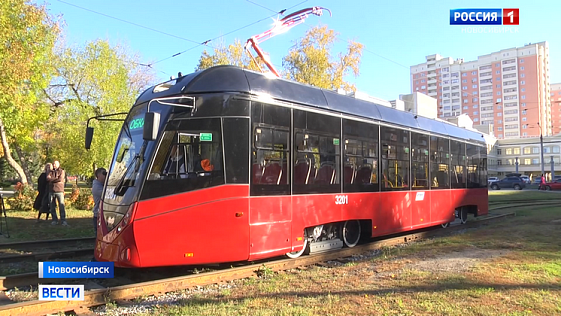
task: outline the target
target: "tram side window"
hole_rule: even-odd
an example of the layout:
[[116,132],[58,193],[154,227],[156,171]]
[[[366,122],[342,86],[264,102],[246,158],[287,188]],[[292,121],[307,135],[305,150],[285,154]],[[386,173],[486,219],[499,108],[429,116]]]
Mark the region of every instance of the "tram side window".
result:
[[260,103],[252,103],[252,145],[251,168],[251,195],[283,195],[290,194],[290,189],[289,185],[290,177],[290,149],[289,145],[290,133],[290,109],[272,105]]
[[450,140],[451,164],[451,188],[467,188],[466,179],[466,170],[465,166],[466,164],[465,147],[465,143]]
[[449,174],[450,166],[449,141],[448,139],[435,136],[430,136],[430,166],[431,170],[430,174],[432,179],[430,183],[431,189],[450,189],[450,172]]
[[379,126],[365,123],[348,120],[343,120],[344,142],[343,186],[343,192],[379,192],[378,169],[378,165],[379,153],[378,144]]
[[383,191],[402,190],[407,190],[411,187],[409,169],[410,155],[409,138],[410,136],[408,131],[383,126],[381,127],[382,157],[382,169],[381,182]]
[[339,118],[313,113],[306,112],[298,110],[294,110],[294,148],[295,152],[293,172],[293,192],[298,194],[313,193],[336,193],[341,191],[340,182],[341,173],[340,170],[340,137],[341,121]]
[[226,183],[239,183],[248,184],[249,182],[248,172],[249,151],[249,120],[246,118],[224,118],[223,122],[224,132],[224,146],[226,175]]
[[466,158],[467,167],[466,165],[467,171],[467,188],[479,188],[480,184],[479,183],[479,152],[478,147],[472,144],[466,144],[466,154],[467,160]]
[[488,185],[487,163],[487,150],[486,146],[478,146],[480,159],[479,162],[479,184],[481,188],[486,188]]
[[412,183],[412,189],[419,189],[421,190],[429,188],[429,169],[428,165],[429,159],[428,157],[429,153],[429,136],[421,134],[416,133],[412,133],[411,148],[412,146],[411,153],[412,167],[411,174],[413,178]]
[[220,119],[191,119],[167,124],[144,187],[142,198],[150,198],[184,192],[225,184],[222,156]]

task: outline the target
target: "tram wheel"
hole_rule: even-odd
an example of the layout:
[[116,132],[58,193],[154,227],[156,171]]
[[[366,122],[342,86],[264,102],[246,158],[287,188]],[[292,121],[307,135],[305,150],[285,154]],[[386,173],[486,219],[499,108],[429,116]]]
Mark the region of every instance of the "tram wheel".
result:
[[446,228],[449,227],[450,223],[449,222],[441,224],[442,228]]
[[342,233],[344,244],[345,246],[350,248],[356,246],[358,243],[360,239],[361,235],[361,225],[359,221],[357,220],[353,220],[349,221],[346,221],[343,226]]
[[462,224],[466,224],[468,215],[468,212],[466,207],[462,207],[459,212],[460,218],[460,223]]
[[295,259],[299,257],[308,251],[308,239],[304,233],[304,245],[302,249],[303,250],[292,252],[286,253],[286,255],[288,258]]

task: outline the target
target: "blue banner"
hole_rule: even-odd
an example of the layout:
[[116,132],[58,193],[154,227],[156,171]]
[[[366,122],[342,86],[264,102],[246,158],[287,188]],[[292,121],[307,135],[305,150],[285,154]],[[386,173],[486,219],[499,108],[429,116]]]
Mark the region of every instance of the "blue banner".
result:
[[39,262],[38,274],[39,278],[114,278],[114,262]]
[[38,294],[39,300],[84,300],[85,295],[84,289],[84,285],[39,285],[38,290]]
[[450,25],[502,25],[502,9],[456,9],[450,10]]

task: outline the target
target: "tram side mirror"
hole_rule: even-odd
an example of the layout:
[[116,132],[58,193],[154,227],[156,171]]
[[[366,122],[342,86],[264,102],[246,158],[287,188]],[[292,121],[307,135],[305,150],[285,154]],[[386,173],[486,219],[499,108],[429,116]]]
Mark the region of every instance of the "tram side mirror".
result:
[[93,127],[88,127],[86,128],[85,145],[85,149],[89,150],[90,149],[93,137],[94,129]]
[[160,124],[160,113],[152,112],[147,112],[145,115],[144,121],[143,132],[143,139],[147,141],[152,141],[157,139],[158,129],[158,128]]

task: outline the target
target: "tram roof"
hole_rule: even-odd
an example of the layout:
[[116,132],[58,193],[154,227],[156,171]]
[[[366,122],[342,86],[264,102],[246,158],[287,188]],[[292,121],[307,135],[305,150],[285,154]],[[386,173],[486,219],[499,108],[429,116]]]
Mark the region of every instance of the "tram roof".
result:
[[[483,141],[482,134],[452,125],[447,123],[391,108],[371,102],[358,99],[315,87],[279,78],[272,78],[263,74],[233,66],[224,65],[214,67],[177,78],[174,84],[163,83],[149,89],[139,96],[137,103],[149,101],[154,98],[180,94],[192,94],[226,92],[233,92],[257,95],[266,95],[278,100],[291,102],[307,106],[376,120],[410,128],[426,130],[434,133],[451,136],[457,138],[479,142]],[[156,88],[167,84],[166,88],[158,92]]]

